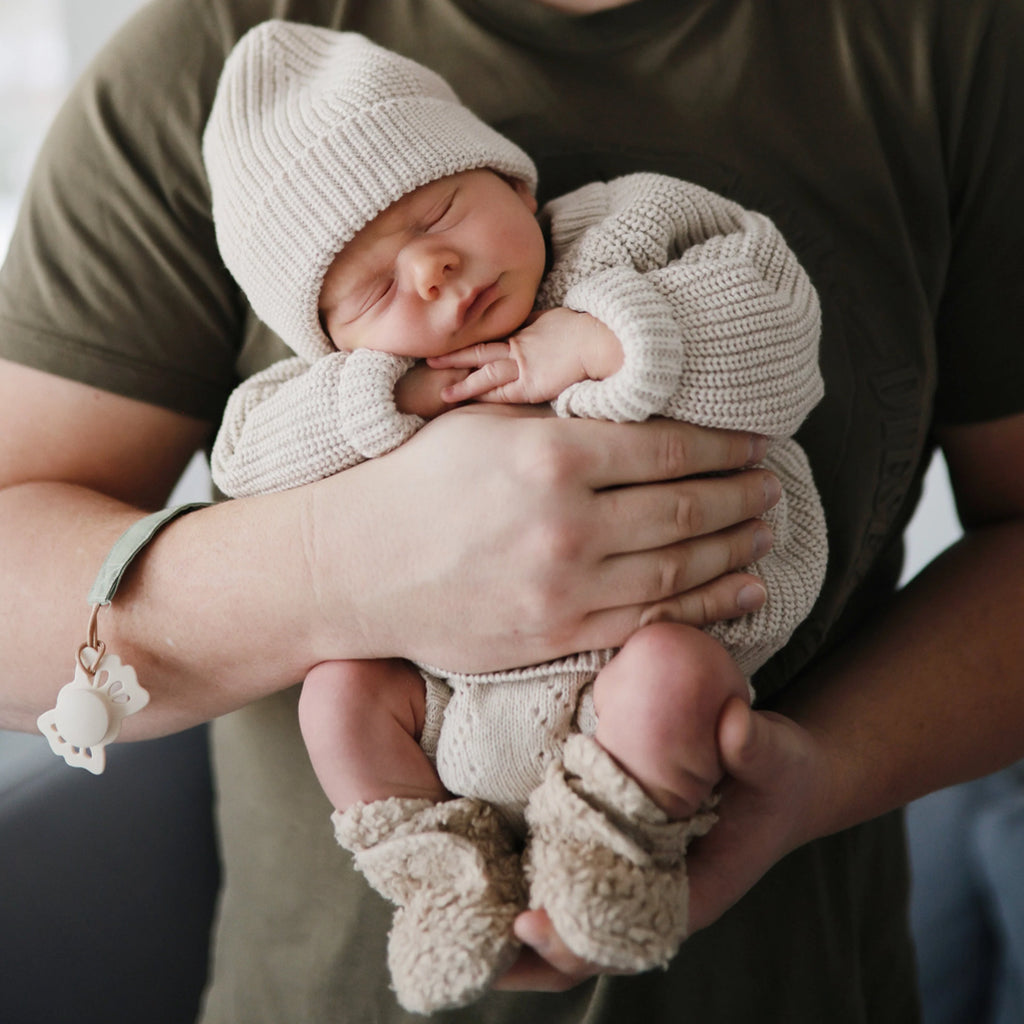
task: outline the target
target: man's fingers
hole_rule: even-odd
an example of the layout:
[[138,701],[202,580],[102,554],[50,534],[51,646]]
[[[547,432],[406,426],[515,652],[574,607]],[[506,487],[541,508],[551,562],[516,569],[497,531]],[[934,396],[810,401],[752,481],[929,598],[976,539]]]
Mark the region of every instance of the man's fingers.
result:
[[678,479],[691,476],[739,469],[754,464],[764,456],[767,445],[766,439],[748,433],[707,429],[668,420],[658,419],[636,424],[621,424],[604,421],[583,421],[588,435],[581,442],[588,456],[587,481],[594,489]]
[[615,600],[616,605],[636,604],[649,605],[664,601],[672,601],[703,585],[751,564],[766,554],[771,548],[773,539],[770,527],[758,520],[746,522],[709,536],[681,542],[653,550],[625,554],[606,558],[601,568],[600,589]]
[[[757,469],[721,477],[686,480],[600,492],[596,497],[595,508],[601,518],[605,549],[616,554],[657,549],[682,541],[713,534],[761,516],[778,502],[782,490],[778,479],[768,471]],[[737,568],[747,562],[739,562],[727,567]]]
[[766,600],[766,591],[758,578],[749,574],[731,572],[691,590],[662,600],[618,606],[592,612],[583,623],[577,641],[581,647],[599,648],[609,646],[620,646],[636,629],[657,621],[671,621],[702,628],[716,622],[734,619],[760,608]]
[[701,628],[723,621],[735,619],[761,608],[767,600],[767,592],[762,582],[754,575],[743,573],[729,573],[687,592],[647,605],[640,610],[638,621],[639,627],[661,621],[677,622]]

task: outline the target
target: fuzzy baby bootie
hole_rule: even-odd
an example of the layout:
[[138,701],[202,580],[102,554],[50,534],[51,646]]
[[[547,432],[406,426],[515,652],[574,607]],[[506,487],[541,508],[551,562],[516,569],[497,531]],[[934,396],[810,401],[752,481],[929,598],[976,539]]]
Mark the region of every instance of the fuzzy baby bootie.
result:
[[388,960],[393,987],[402,1006],[412,1012],[427,1014],[443,1008],[464,1005],[479,997],[514,959],[520,946],[512,933],[512,922],[525,905],[525,890],[516,838],[492,807],[478,800],[460,798],[438,803],[412,798],[393,798],[357,805],[332,816],[338,843],[354,854],[355,866],[381,895],[397,905],[388,942]]
[[717,819],[712,810],[703,808],[686,821],[672,821],[593,738],[575,733],[566,742],[563,763],[552,764],[542,784],[532,795],[525,814],[531,834],[524,862],[532,909],[544,907],[561,939],[580,957],[616,971],[637,972],[668,964],[688,932],[688,891],[685,854],[690,839],[706,833]]

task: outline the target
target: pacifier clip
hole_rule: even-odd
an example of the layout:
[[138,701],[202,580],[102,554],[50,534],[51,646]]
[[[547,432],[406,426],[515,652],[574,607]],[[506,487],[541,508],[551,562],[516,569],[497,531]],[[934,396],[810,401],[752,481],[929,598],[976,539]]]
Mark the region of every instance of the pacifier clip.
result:
[[123,719],[142,710],[150,700],[149,692],[139,683],[135,669],[108,650],[98,634],[99,611],[110,604],[130,564],[164,526],[185,513],[204,507],[209,503],[191,503],[157,511],[133,524],[117,541],[106,558],[88,596],[91,609],[85,641],[79,645],[74,665],[74,678],[59,690],[55,707],[39,716],[37,726],[47,739],[52,750],[72,767],[81,767],[97,775],[103,773],[106,763],[105,746],[117,740]]

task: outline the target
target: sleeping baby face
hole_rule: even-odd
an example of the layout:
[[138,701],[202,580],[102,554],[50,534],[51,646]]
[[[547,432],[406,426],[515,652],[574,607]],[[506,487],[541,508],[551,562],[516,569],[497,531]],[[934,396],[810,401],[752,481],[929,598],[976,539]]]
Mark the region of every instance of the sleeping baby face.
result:
[[445,354],[484,341],[503,338],[519,327],[531,312],[545,266],[545,242],[535,216],[537,202],[522,183],[511,184],[490,170],[472,170],[434,181],[407,194],[362,228],[336,257],[325,275],[318,308],[324,329],[336,348],[347,351],[362,347],[420,358]]

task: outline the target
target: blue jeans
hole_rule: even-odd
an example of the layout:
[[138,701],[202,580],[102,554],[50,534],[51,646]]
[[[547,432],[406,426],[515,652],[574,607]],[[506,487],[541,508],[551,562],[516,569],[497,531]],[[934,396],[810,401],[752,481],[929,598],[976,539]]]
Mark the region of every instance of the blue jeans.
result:
[[1020,1024],[1024,1019],[1024,766],[1023,762],[994,775],[935,793],[909,806],[907,816],[912,871],[911,920],[918,956],[924,1024]]

